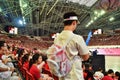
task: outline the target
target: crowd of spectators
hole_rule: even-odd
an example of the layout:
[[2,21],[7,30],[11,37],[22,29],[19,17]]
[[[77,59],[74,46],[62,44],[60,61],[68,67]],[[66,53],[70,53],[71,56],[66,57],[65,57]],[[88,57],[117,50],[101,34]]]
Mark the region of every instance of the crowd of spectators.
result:
[[84,78],[86,80],[120,80],[120,72],[119,71],[115,71],[112,69],[110,69],[106,71],[104,71],[101,67],[97,69],[99,70],[95,71],[92,69],[92,65],[90,64],[84,64],[82,65]]
[[[45,79],[50,80],[58,80],[58,78],[50,73],[49,67],[46,62],[47,57],[42,50],[46,49],[53,43],[51,39],[48,37],[44,37],[42,40],[42,37],[38,38],[39,37],[32,37],[32,38],[29,36],[14,36],[10,37],[10,36],[4,34],[0,34],[0,69],[0,78],[4,80],[6,79],[9,80],[14,80],[14,79],[18,80],[22,80],[22,79],[16,70],[16,65],[19,69],[19,70],[25,79],[24,75],[25,76],[22,72],[22,69],[24,68],[19,67],[19,64],[17,63],[21,63],[21,66],[27,69],[28,72],[32,74],[35,80],[41,80]],[[85,80],[120,80],[120,72],[118,71],[115,72],[111,69],[105,72],[103,72],[101,68],[97,69],[99,70],[97,71],[92,70],[92,65],[85,65],[84,63],[83,68],[84,76]],[[95,39],[95,41],[99,41],[99,44],[104,45],[104,44],[108,45],[112,45],[112,44],[116,45],[120,45],[119,40],[120,42],[120,36],[118,35],[112,35],[108,36],[104,35],[105,36],[99,36],[101,37],[96,36],[92,36],[92,38],[89,45],[93,45],[98,44],[98,42],[94,43],[92,43]],[[46,74],[44,71],[45,70],[47,70],[49,73]],[[12,60],[16,60],[17,61],[16,63],[12,62]],[[113,40],[116,39],[118,40]],[[9,75],[7,75],[8,74],[9,72]],[[6,78],[6,74],[7,76]],[[113,43],[110,43],[111,42]],[[3,44],[4,43],[6,44]]]
[[[48,48],[48,47],[52,45],[53,41],[54,40],[49,37],[43,37],[33,36],[35,37],[27,36],[19,36],[21,35],[14,36],[2,34],[0,34],[0,40],[5,40],[6,42],[11,44],[11,43],[16,46],[22,46],[27,48],[32,49],[36,47],[37,47],[37,48],[42,50],[43,49],[44,50]],[[91,36],[91,38],[89,42],[89,46],[93,46],[104,45],[120,45],[120,34],[109,35],[105,35],[101,34],[103,35],[95,35]],[[83,36],[86,41],[87,36]]]
[[[0,68],[0,80],[11,80],[11,78],[13,79],[16,75],[16,79],[14,80],[23,80],[21,79],[25,78],[25,80],[27,80],[26,78],[26,74],[23,74],[23,68],[27,68],[26,69],[29,73],[30,74],[33,76],[34,80],[53,80],[52,76],[49,76],[49,74],[46,74],[42,73],[42,68],[44,68],[48,70],[49,70],[49,69],[46,62],[47,56],[40,51],[36,48],[35,48],[32,50],[28,50],[25,48],[21,47],[11,46],[4,41],[0,41],[0,65],[1,63]],[[18,72],[15,73],[16,70],[20,70],[19,71],[22,75],[23,76],[19,76],[21,75],[17,76]],[[18,64],[21,63],[21,66]]]

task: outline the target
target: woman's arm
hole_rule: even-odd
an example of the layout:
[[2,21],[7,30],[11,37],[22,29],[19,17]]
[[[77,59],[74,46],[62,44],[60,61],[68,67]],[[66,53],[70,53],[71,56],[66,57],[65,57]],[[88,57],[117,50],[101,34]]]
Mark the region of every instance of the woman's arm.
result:
[[43,62],[38,65],[38,69],[40,70],[44,67],[43,66],[45,63],[46,62],[42,61]]

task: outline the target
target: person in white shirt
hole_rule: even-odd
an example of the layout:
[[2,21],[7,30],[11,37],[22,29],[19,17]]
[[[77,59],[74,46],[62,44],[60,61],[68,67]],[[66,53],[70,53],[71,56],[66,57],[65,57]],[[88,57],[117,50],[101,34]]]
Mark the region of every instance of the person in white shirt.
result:
[[101,79],[105,76],[104,75],[102,72],[104,71],[100,68],[99,67],[98,71],[95,72],[93,76],[95,80],[103,80]]
[[88,60],[89,56],[89,52],[88,47],[87,47],[83,38],[81,35],[74,34],[73,32],[76,28],[79,22],[78,19],[77,14],[74,12],[69,12],[65,13],[63,17],[64,17],[64,30],[55,38],[54,43],[60,45],[60,46],[64,46],[69,38],[72,37],[72,38],[69,42],[66,47],[66,53],[69,58],[69,59],[73,60],[73,63],[72,68],[70,72],[70,73],[63,77],[60,77],[59,80],[84,80],[83,75],[82,65],[82,61]]
[[0,59],[0,79],[6,79],[10,78],[11,74],[15,69],[12,67],[8,67],[8,66],[3,63],[5,62],[1,60],[1,57],[4,52],[5,48],[6,48],[6,44],[5,41],[0,41],[0,56],[1,54]]

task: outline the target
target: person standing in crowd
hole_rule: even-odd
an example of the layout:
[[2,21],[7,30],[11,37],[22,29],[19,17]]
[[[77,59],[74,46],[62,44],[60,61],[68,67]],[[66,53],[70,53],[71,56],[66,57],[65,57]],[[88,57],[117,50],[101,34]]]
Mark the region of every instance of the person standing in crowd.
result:
[[71,71],[66,76],[58,78],[60,79],[58,80],[84,80],[83,76],[82,63],[83,60],[88,60],[89,56],[89,51],[82,36],[80,35],[74,34],[73,32],[76,28],[79,22],[78,19],[77,14],[74,12],[68,12],[64,14],[64,30],[55,38],[54,43],[60,45],[60,46],[64,46],[66,43],[68,39],[70,39],[71,36],[71,39],[65,48],[66,48],[66,53],[69,58],[70,59],[74,62],[73,63]]

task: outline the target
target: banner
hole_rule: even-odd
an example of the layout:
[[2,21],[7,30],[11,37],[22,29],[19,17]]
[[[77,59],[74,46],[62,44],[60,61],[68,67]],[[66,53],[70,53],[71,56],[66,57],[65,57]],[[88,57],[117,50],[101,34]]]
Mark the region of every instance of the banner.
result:
[[90,49],[90,51],[91,51],[97,50],[97,55],[109,55],[118,56],[119,55],[120,57],[120,48],[101,48],[99,49]]

